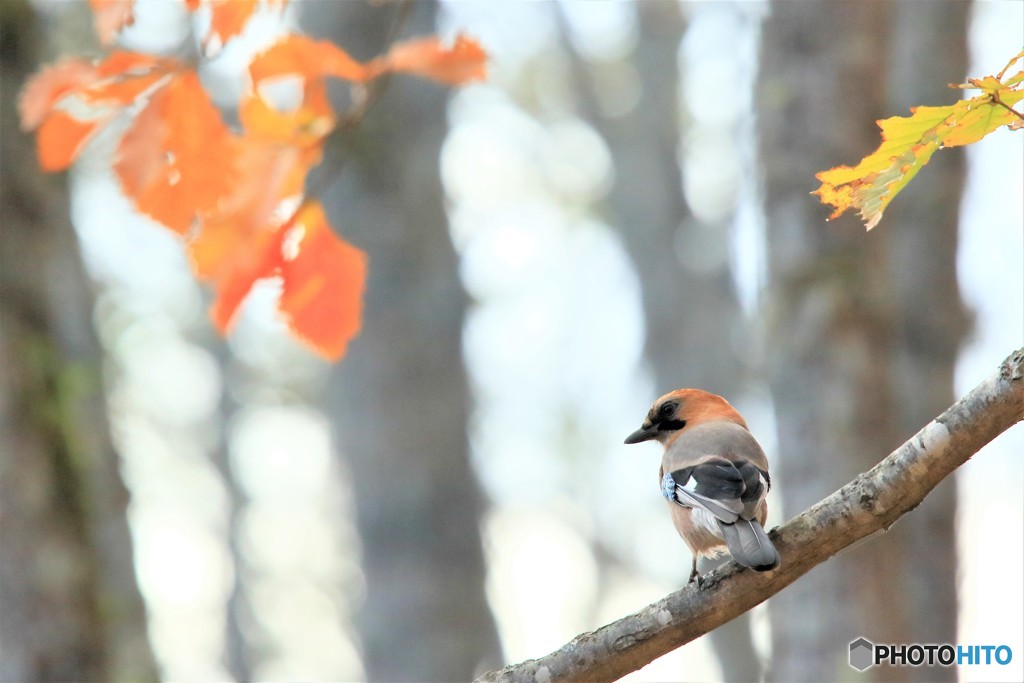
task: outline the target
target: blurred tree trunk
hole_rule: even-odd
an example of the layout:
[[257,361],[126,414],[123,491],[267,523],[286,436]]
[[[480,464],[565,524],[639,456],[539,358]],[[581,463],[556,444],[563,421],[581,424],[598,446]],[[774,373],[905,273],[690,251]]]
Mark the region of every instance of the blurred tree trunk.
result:
[[91,325],[92,300],[69,218],[63,179],[44,177],[37,169],[32,138],[19,131],[16,111],[17,91],[26,76],[38,67],[43,47],[29,2],[0,2],[2,57],[0,137],[4,162],[2,196],[3,229],[0,233],[0,451],[2,455],[0,486],[0,638],[0,679],[7,681],[52,681],[151,680],[157,676],[147,640],[144,608],[136,583],[126,514],[127,498],[108,431],[99,348]]
[[[806,194],[817,186],[813,174],[837,164],[852,164],[879,145],[876,119],[906,112],[907,105],[953,101],[957,95],[944,87],[964,77],[967,3],[776,2],[764,28],[759,99],[761,106],[761,157],[765,175],[770,291],[768,295],[769,374],[777,412],[780,457],[775,474],[787,519],[875,463],[877,454],[889,452],[952,400],[952,366],[967,323],[955,280],[956,228],[963,163],[956,152],[944,152],[895,202],[879,228],[867,234],[853,215],[826,224],[827,211]],[[847,664],[848,643],[861,635],[875,642],[956,642],[954,487],[947,481],[913,516],[867,547],[861,547],[812,572],[770,603],[773,639],[772,679],[783,681],[837,680],[854,676]],[[951,679],[955,669],[871,669],[877,679]]]
[[[596,129],[610,149],[616,176],[608,198],[607,211],[633,261],[641,283],[646,325],[645,357],[651,368],[659,392],[692,385],[734,398],[741,388],[746,364],[730,341],[744,321],[726,259],[699,273],[687,267],[679,257],[679,249],[700,249],[723,256],[729,253],[731,239],[728,222],[705,226],[690,213],[685,201],[679,155],[681,141],[679,99],[681,75],[677,67],[680,45],[686,26],[679,3],[669,0],[653,0],[635,5],[639,35],[631,61],[638,75],[640,94],[634,106],[625,113],[603,114],[598,82],[600,65],[590,65],[576,50],[570,53],[573,77],[581,115]],[[708,634],[726,681],[759,680],[762,668],[752,642],[749,613]],[[559,12],[564,43],[572,50],[567,19]],[[702,562],[702,572],[714,568]]]
[[[960,201],[965,175],[965,158],[962,150],[949,150],[901,193],[888,210],[890,255],[888,265],[897,313],[892,374],[897,411],[897,440],[907,438],[957,398],[954,389],[954,373],[958,352],[970,329],[970,318],[959,292],[956,265]],[[911,106],[948,104],[960,98],[960,92],[949,89],[947,84],[964,82],[969,64],[967,37],[971,3],[948,1],[932,3],[896,3],[893,9],[892,44],[889,61],[888,114],[906,115]],[[907,544],[912,563],[906,567],[908,613],[916,641],[930,643],[957,642],[956,482],[950,479],[934,490],[918,510],[897,528],[900,541]],[[908,673],[915,680],[955,679],[955,670],[920,668]]]
[[[658,386],[666,391],[683,386],[694,386],[725,395],[736,395],[745,367],[730,338],[743,319],[726,259],[730,243],[729,224],[704,225],[692,215],[684,200],[679,155],[681,141],[679,101],[680,75],[677,66],[679,47],[686,25],[677,2],[669,0],[655,0],[636,4],[640,34],[631,60],[639,80],[640,98],[628,112],[605,115],[600,104],[600,65],[588,65],[581,56],[572,52],[573,74],[583,117],[602,135],[612,155],[616,175],[607,206],[611,221],[618,229],[641,282],[646,325],[645,359],[650,363]],[[708,253],[707,264],[712,253],[724,256],[714,266],[698,272],[682,263],[680,252],[702,250]]]
[[[336,419],[339,447],[350,462],[367,587],[365,601],[357,620],[368,679],[387,681],[464,681],[501,661],[496,631],[484,592],[485,569],[479,527],[484,502],[469,461],[467,437],[468,388],[461,356],[461,337],[466,298],[458,279],[456,255],[450,240],[439,173],[439,154],[446,130],[446,89],[412,78],[394,78],[358,128],[342,136],[346,149],[331,151],[348,159],[339,179],[323,201],[341,234],[369,253],[370,265],[363,330],[331,381],[328,412]],[[312,4],[304,23],[313,34],[328,35],[359,59],[368,59],[383,49],[395,11],[355,2]],[[414,3],[407,36],[434,32],[434,3]]]

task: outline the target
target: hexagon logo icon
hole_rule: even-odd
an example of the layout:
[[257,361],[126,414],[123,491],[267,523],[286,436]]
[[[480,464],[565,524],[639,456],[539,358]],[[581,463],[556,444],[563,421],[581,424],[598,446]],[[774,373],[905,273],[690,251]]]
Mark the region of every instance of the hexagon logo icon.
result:
[[869,641],[861,637],[849,644],[849,665],[853,668],[862,672],[873,665],[873,653],[874,645]]

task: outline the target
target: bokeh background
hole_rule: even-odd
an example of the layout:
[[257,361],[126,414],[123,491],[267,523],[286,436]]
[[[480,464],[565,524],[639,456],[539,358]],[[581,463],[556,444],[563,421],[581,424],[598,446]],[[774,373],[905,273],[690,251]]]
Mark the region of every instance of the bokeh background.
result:
[[[1024,151],[1021,135],[1002,130],[970,148],[939,152],[870,234],[851,216],[831,222],[813,196],[815,171],[855,161],[878,146],[874,120],[961,96],[946,84],[997,72],[1024,44],[1024,5],[1018,2],[416,2],[405,34],[472,34],[490,53],[490,80],[452,92],[411,78],[393,78],[361,126],[332,140],[332,172],[316,181],[336,230],[371,256],[364,329],[340,365],[327,365],[291,339],[273,315],[274,282],[254,290],[230,339],[216,338],[205,312],[211,295],[194,281],[175,236],[132,211],[108,168],[117,131],[96,140],[66,177],[42,177],[13,113],[24,76],[60,53],[97,53],[85,2],[4,0],[0,5],[3,47],[0,435],[0,678],[6,680],[295,680],[454,681],[555,649],[578,634],[636,610],[684,584],[691,560],[672,528],[657,486],[658,448],[621,445],[658,394],[691,385],[726,395],[743,413],[774,463],[770,527],[781,523],[871,466],[987,375],[1024,340]],[[886,534],[841,554],[741,619],[650,664],[627,680],[1024,680],[1024,430],[1019,425],[990,445]],[[295,0],[285,14],[263,12],[202,73],[211,95],[229,110],[248,59],[289,25],[335,41],[362,60],[379,53],[400,10],[397,5]],[[847,643],[860,635],[875,641],[1010,645],[1009,666],[854,671],[846,665]],[[169,54],[195,38],[192,22],[175,0],[138,0],[136,23],[120,39],[129,48]]]

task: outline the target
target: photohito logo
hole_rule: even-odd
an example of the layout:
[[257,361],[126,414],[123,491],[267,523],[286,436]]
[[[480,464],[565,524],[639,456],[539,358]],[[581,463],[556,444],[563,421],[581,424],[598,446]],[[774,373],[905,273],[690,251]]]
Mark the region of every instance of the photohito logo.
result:
[[940,644],[874,644],[861,636],[849,644],[849,665],[859,671],[864,671],[872,666],[883,664],[898,666],[938,666],[1006,665],[1010,663],[1013,656],[1012,649],[1006,645],[962,645]]

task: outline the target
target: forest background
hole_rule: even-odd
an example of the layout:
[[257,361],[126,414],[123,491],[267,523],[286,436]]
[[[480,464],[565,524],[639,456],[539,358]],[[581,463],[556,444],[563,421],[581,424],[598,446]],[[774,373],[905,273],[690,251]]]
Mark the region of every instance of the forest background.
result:
[[[489,79],[454,91],[402,75],[390,79],[359,125],[332,138],[320,198],[338,235],[370,254],[363,327],[342,361],[330,365],[291,337],[274,312],[275,285],[260,285],[246,301],[228,340],[218,337],[207,315],[211,293],[195,281],[177,237],[133,211],[109,168],[113,141],[97,140],[64,178],[38,174],[31,137],[19,131],[13,105],[25,77],[60,54],[99,54],[85,3],[11,1],[3,5],[3,313],[0,679],[59,679],[70,670],[92,678],[457,680],[507,662],[543,655],[580,633],[637,609],[682,585],[690,564],[656,489],[657,456],[621,446],[654,397],[676,386],[698,386],[727,396],[747,417],[774,465],[770,525],[779,524],[868,468],[990,372],[1024,337],[1024,152],[1019,134],[1001,130],[970,149],[941,151],[868,234],[853,215],[830,222],[813,196],[814,173],[867,155],[878,144],[875,120],[962,96],[946,85],[998,71],[1024,43],[1022,4],[1012,2],[862,3],[469,3],[414,3],[402,35],[472,35],[489,54]],[[1010,681],[1024,678],[1022,436],[1019,426],[984,450],[892,531],[819,567],[743,621],[653,662],[630,680],[702,680],[766,674],[779,681],[853,677],[845,662],[849,640],[1009,644],[1016,655],[1011,665],[974,668],[960,676]],[[221,90],[285,21],[366,61],[387,47],[398,6],[296,1],[255,15],[218,64]],[[190,39],[193,21],[176,2],[141,2],[121,44],[159,53]],[[747,654],[723,668],[713,654],[722,645]],[[956,677],[956,670],[899,671],[904,677]]]

